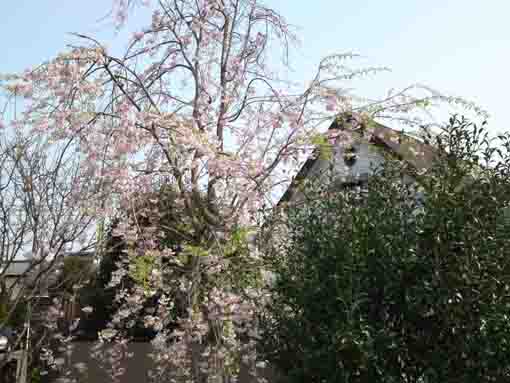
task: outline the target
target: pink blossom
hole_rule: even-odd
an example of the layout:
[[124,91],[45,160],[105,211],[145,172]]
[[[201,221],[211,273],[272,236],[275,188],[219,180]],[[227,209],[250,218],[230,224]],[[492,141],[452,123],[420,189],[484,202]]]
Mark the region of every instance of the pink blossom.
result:
[[182,36],[181,41],[183,45],[187,45],[191,43],[192,39],[190,35],[187,35],[183,37]]
[[141,40],[144,36],[145,35],[144,32],[139,32],[141,31],[133,33],[133,40]]
[[44,131],[48,130],[49,126],[49,120],[46,118],[45,118],[38,122],[37,127],[38,130],[43,132]]
[[116,15],[115,21],[116,21],[118,27],[120,27],[124,25],[127,19],[127,11],[120,8]]
[[[255,307],[242,295],[233,294],[228,282],[214,289],[204,289],[196,308],[178,302],[182,318],[170,318],[173,294],[190,293],[202,279],[192,280],[188,274],[175,275],[175,287],[164,285],[166,297],[160,299],[158,308],[149,313],[140,310],[154,291],[165,283],[166,272],[156,268],[148,275],[149,287],[122,283],[131,276],[136,256],[150,255],[181,267],[188,261],[161,244],[160,210],[143,212],[151,223],[142,231],[126,212],[134,210],[139,195],[168,180],[181,189],[173,207],[186,230],[195,231],[193,220],[186,212],[187,192],[197,185],[207,192],[208,182],[215,177],[216,212],[225,223],[224,239],[230,238],[233,225],[254,225],[251,216],[273,192],[285,169],[273,169],[272,164],[288,161],[290,176],[295,173],[300,151],[315,132],[316,123],[338,108],[339,100],[318,81],[309,96],[303,97],[279,75],[279,69],[264,65],[265,41],[277,42],[277,35],[259,33],[256,27],[248,37],[245,28],[259,8],[256,0],[248,0],[238,22],[229,33],[233,33],[226,65],[225,81],[221,81],[217,71],[226,58],[221,56],[224,39],[216,0],[183,1],[192,21],[191,29],[204,33],[201,45],[194,54],[189,48],[194,41],[185,21],[179,18],[178,12],[152,12],[152,24],[131,35],[131,43],[138,42],[138,50],[125,52],[131,58],[105,68],[109,59],[102,48],[80,48],[64,54],[29,75],[19,76],[11,81],[21,87],[20,94],[33,95],[33,106],[26,109],[24,120],[34,127],[34,133],[61,139],[76,139],[80,157],[85,159],[81,173],[83,179],[73,191],[73,198],[94,218],[121,215],[126,225],[117,229],[130,246],[108,283],[120,286],[116,301],[119,308],[110,329],[100,335],[105,340],[120,340],[123,330],[132,325],[135,316],[158,331],[155,358],[168,364],[187,379],[191,343],[208,338],[210,319],[235,327],[233,331],[222,333],[217,343],[208,344],[199,362],[211,376],[216,373],[211,362],[218,359],[237,360],[242,326],[254,334]],[[228,260],[224,259],[221,248],[208,248],[202,271],[215,280],[229,271]],[[115,0],[112,14],[120,25],[126,21],[129,4],[138,5],[140,1]],[[263,18],[284,33],[286,29],[284,20],[263,9],[256,17]],[[94,189],[88,182],[90,178],[105,187],[99,192],[92,191],[85,198],[79,194]],[[177,64],[200,67],[193,77],[182,68],[171,70]],[[123,353],[120,349],[104,358],[116,366]],[[171,334],[161,326],[170,320],[179,324]],[[233,2],[224,2],[225,14],[234,14]],[[319,105],[310,106],[306,100],[317,101]],[[168,31],[173,27],[177,28],[175,36]],[[250,348],[249,360],[256,361]],[[179,183],[172,180],[182,176]],[[261,292],[253,291],[254,298]]]
[[265,40],[265,35],[259,32],[258,31],[256,38],[256,42],[257,46],[261,46],[264,42]]
[[28,98],[33,96],[33,87],[31,83],[27,82],[25,83],[23,83],[17,86],[16,90],[18,95],[20,95]]
[[329,111],[334,111],[337,109],[337,105],[336,98],[332,96],[329,96],[326,100],[326,109]]
[[65,97],[66,93],[65,89],[61,88],[59,88],[55,90],[55,96],[60,97]]

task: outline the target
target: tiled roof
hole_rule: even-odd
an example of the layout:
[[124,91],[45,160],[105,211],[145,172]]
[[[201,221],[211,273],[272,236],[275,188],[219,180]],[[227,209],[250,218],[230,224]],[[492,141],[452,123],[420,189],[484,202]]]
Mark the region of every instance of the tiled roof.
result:
[[372,139],[376,144],[381,144],[389,150],[411,165],[417,170],[425,169],[429,168],[434,159],[435,153],[432,146],[426,144],[415,138],[379,124],[375,124]]
[[[432,146],[420,141],[416,138],[410,136],[380,124],[373,122],[373,126],[371,132],[371,143],[382,147],[392,154],[405,161],[418,171],[429,168],[435,155]],[[325,134],[329,142],[333,145],[339,144],[339,138],[341,132],[348,132],[351,134],[360,134],[356,119],[351,115],[347,115],[346,118],[335,119]],[[279,203],[289,201],[292,195],[297,183],[307,177],[308,173],[315,163],[320,157],[316,155],[311,155],[305,162],[291,184],[281,198]]]
[[24,273],[30,268],[31,262],[30,260],[13,260],[9,262],[5,262],[8,264],[6,265],[4,264],[0,265],[0,273],[3,273],[5,277],[6,276],[14,277],[22,275]]

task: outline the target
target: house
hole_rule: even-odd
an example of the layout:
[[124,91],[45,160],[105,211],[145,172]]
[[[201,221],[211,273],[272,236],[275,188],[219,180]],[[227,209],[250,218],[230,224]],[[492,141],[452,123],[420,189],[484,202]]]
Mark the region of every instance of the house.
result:
[[56,259],[48,259],[42,260],[34,259],[29,252],[24,259],[15,259],[0,263],[1,299],[0,303],[9,306],[15,305],[14,315],[10,317],[8,325],[0,317],[0,330],[5,330],[11,326],[20,334],[24,327],[28,329],[22,339],[7,339],[8,342],[16,342],[16,348],[3,353],[0,349],[0,357],[8,358],[9,362],[0,372],[0,377],[10,372],[15,373],[16,381],[25,382],[27,371],[27,355],[32,351],[27,351],[26,345],[31,344],[28,337],[40,333],[40,327],[45,325],[47,310],[52,304],[52,297],[62,297],[62,303],[63,319],[70,322],[78,316],[79,308],[75,301],[67,296],[67,290],[72,290],[72,284],[76,282],[84,272],[95,266],[93,252],[80,252],[67,252],[63,254],[63,273],[56,273],[53,263]]
[[[323,145],[318,147],[313,155],[308,158],[296,176],[279,201],[279,205],[291,202],[296,203],[303,197],[299,185],[306,179],[320,179],[325,176],[328,170],[332,169],[335,176],[334,183],[340,186],[355,186],[363,188],[367,185],[370,174],[385,161],[388,155],[404,161],[415,172],[419,173],[431,166],[435,156],[433,147],[416,138],[372,121],[370,128],[371,133],[369,138],[364,137],[367,128],[357,115],[351,114],[343,114],[335,119],[326,133],[327,149]],[[329,153],[325,156],[321,155],[325,151]],[[412,178],[411,174],[407,174],[406,177]]]
[[39,260],[29,257],[22,259],[15,259],[0,264],[0,296],[6,303],[10,301],[17,305],[24,305],[30,301],[32,313],[30,318],[36,323],[43,318],[47,309],[51,304],[53,298],[58,297],[62,298],[63,311],[65,320],[70,322],[78,317],[80,308],[73,296],[73,285],[75,284],[96,267],[93,252],[78,251],[80,252],[65,252],[62,257],[63,266],[62,270],[53,265],[53,259]]
[[[54,267],[52,259],[37,260],[29,256],[25,258],[9,260],[4,262],[0,262],[0,280],[5,286],[5,291],[12,299],[16,299],[24,287],[31,288],[37,288],[37,295],[48,295],[52,285],[57,283],[59,270]],[[65,270],[66,264],[73,260],[80,261],[81,266],[88,265],[95,266],[94,259],[94,253],[89,251],[80,251],[76,252],[65,252],[62,256]],[[52,292],[56,293],[59,287],[54,287]]]
[[27,259],[20,260],[13,260],[0,264],[0,280],[2,283],[0,287],[2,293],[9,297],[9,299],[16,299],[22,291],[25,279],[29,272],[32,264],[31,260]]
[[[332,158],[326,158],[319,156],[310,157],[305,163],[294,180],[279,202],[297,201],[300,197],[299,182],[310,177],[321,177],[324,171],[333,166],[338,177],[338,181],[343,185],[356,185],[363,186],[368,180],[373,168],[382,163],[388,154],[403,159],[416,169],[421,169],[427,167],[433,157],[433,152],[429,146],[413,138],[379,124],[375,124],[373,135],[370,141],[364,140],[361,123],[353,116],[344,115],[341,119],[336,119],[331,125],[326,135],[331,149]],[[125,369],[125,374],[121,377],[121,381],[130,382],[140,382],[149,381],[148,371],[151,367],[155,367],[152,360],[149,356],[153,350],[150,342],[130,342],[126,347],[126,353],[133,356],[124,358],[119,363],[119,368]],[[73,365],[88,368],[72,372],[77,376],[82,376],[83,380],[98,382],[107,382],[111,380],[108,376],[108,372],[96,359],[91,357],[94,347],[92,342],[80,341],[73,344],[73,353],[65,362],[69,369],[74,369]],[[238,381],[247,382],[253,381],[243,368],[243,375]],[[343,141],[348,142],[348,145],[342,145]]]

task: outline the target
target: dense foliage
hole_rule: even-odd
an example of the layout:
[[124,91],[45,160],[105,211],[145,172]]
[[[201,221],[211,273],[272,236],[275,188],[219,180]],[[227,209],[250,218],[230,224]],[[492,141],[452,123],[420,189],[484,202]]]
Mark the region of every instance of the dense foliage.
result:
[[[58,260],[67,244],[93,245],[102,259],[100,275],[86,291],[97,301],[84,308],[85,323],[90,313],[90,332],[98,332],[99,341],[114,343],[112,352],[97,353],[102,368],[109,371],[113,381],[121,381],[120,363],[138,325],[154,333],[152,356],[157,365],[154,381],[233,382],[247,374],[256,377],[258,327],[255,314],[263,295],[259,255],[251,246],[249,238],[259,222],[260,212],[274,203],[274,197],[290,181],[312,148],[328,146],[320,127],[349,112],[360,125],[375,118],[414,126],[431,123],[429,118],[437,102],[466,107],[479,115],[485,112],[461,98],[445,96],[432,89],[414,84],[375,100],[353,92],[353,81],[386,69],[360,66],[356,54],[348,52],[320,58],[310,80],[291,81],[289,64],[295,56],[298,39],[291,24],[274,9],[257,0],[163,0],[157,1],[113,0],[113,14],[117,27],[133,32],[118,55],[95,36],[76,34],[76,44],[52,58],[21,73],[0,76],[0,86],[8,100],[0,119],[7,132],[0,148],[0,176],[4,190],[0,201],[8,201],[6,217],[21,211],[18,230],[32,242],[32,252]],[[63,350],[72,342],[57,327],[63,304],[58,298],[48,310],[47,328]],[[143,26],[128,21],[143,3],[151,17]],[[110,238],[90,229],[96,224],[100,227],[117,219],[118,223]],[[123,249],[112,250],[105,239],[123,242]],[[170,198],[159,198],[160,185],[168,185]],[[16,231],[6,239],[9,246],[18,242]],[[375,126],[366,126],[365,137],[371,138]]]
[[[287,208],[287,235],[280,239],[271,257],[275,278],[272,303],[263,319],[265,334],[262,338],[264,352],[271,363],[278,367],[289,382],[499,382],[510,380],[510,261],[510,222],[506,213],[509,205],[510,142],[507,135],[490,140],[485,129],[455,117],[438,135],[427,138],[435,148],[435,156],[426,172],[417,172],[399,160],[389,159],[369,181],[367,194],[361,199],[358,191],[351,189],[333,190],[326,185],[309,184],[305,205]],[[404,173],[413,174],[415,182],[409,182]]]

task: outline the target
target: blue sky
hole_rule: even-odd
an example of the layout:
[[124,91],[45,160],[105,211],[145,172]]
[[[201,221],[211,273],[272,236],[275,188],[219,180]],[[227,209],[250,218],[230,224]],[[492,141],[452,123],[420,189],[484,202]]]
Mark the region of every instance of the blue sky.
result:
[[[390,67],[392,71],[363,82],[360,86],[365,95],[384,95],[389,88],[399,88],[415,82],[423,83],[441,91],[471,99],[491,112],[490,127],[495,131],[509,130],[505,115],[507,108],[507,91],[510,87],[508,64],[510,57],[510,28],[506,22],[510,11],[510,2],[505,0],[385,0],[317,0],[313,1],[293,0],[268,1],[298,27],[303,43],[293,62],[293,79],[309,79],[319,59],[329,53],[351,51],[359,53],[365,57],[363,63]],[[113,49],[122,47],[127,36],[127,31],[116,35],[107,21],[99,21],[109,10],[110,0],[67,1],[57,0],[4,0],[0,8],[3,17],[0,26],[0,42],[3,52],[0,62],[0,72],[20,71],[51,57],[64,48],[66,44],[75,41],[67,32],[79,32],[98,36],[103,41],[109,41]],[[147,16],[143,14],[135,19],[136,24],[143,23]]]

